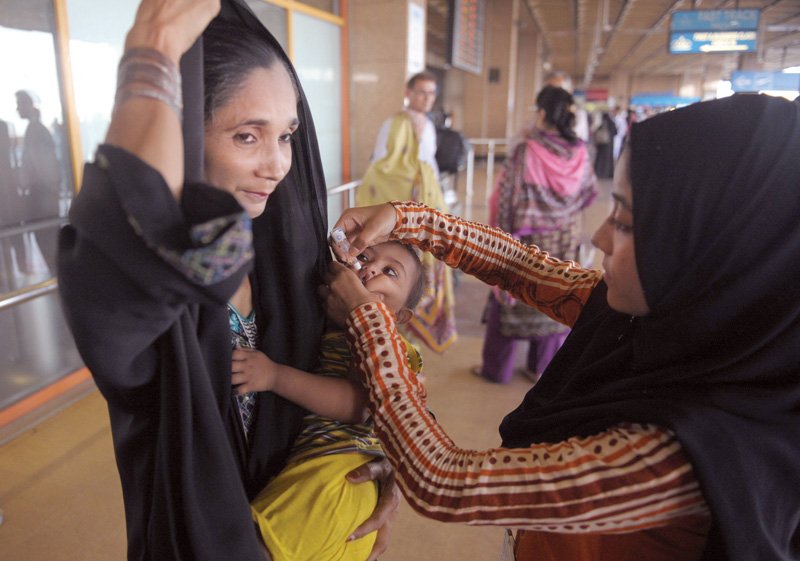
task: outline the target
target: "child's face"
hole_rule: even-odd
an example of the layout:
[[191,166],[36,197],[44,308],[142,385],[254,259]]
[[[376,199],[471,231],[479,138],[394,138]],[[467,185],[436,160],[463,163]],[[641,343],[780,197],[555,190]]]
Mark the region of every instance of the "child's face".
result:
[[385,304],[396,314],[403,309],[413,287],[421,273],[420,267],[408,250],[397,242],[386,242],[368,248],[357,257],[362,267],[357,273],[363,285],[371,292],[379,296],[381,301]]

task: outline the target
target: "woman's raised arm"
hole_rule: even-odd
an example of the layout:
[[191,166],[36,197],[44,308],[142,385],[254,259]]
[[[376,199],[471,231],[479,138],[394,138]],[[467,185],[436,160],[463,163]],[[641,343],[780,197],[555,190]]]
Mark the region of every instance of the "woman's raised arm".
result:
[[173,0],[167,1],[143,0],[137,12],[133,26],[126,37],[125,52],[119,65],[118,86],[115,107],[106,138],[106,143],[125,149],[138,157],[161,173],[176,198],[180,198],[183,181],[183,142],[181,126],[182,108],[182,96],[179,67],[180,58],[193,44],[211,20],[220,10],[220,0]]

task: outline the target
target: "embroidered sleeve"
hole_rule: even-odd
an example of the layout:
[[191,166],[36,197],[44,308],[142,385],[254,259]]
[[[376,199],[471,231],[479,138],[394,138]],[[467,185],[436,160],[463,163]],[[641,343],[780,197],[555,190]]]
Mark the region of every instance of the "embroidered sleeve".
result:
[[665,525],[675,518],[709,513],[690,465],[673,433],[652,425],[620,424],[593,436],[516,449],[467,450],[457,447],[426,410],[424,389],[403,360],[404,348],[390,311],[381,303],[369,303],[357,308],[348,318],[348,336],[358,368],[370,394],[370,405],[377,433],[396,472],[399,484],[410,505],[424,515],[442,521],[482,525],[500,525],[541,531],[619,533]]
[[192,282],[205,286],[212,285],[230,276],[231,271],[238,270],[253,258],[252,237],[249,218],[245,215],[239,214],[225,217],[220,217],[203,224],[191,226],[189,232],[191,247],[180,250],[157,244],[144,235],[134,217],[128,216],[129,222],[134,229],[158,255]]
[[451,267],[458,268],[491,285],[497,285],[525,303],[537,308],[557,321],[570,326],[575,323],[585,302],[603,275],[599,270],[583,268],[575,262],[555,259],[534,245],[525,246],[501,230],[439,212],[419,203],[392,202],[398,214],[393,236],[431,253]]
[[203,286],[213,285],[229,277],[248,263],[253,258],[251,224],[247,215],[230,195],[212,187],[199,184],[185,184],[181,203],[176,201],[157,172],[133,156],[113,147],[103,146],[98,150],[96,165],[107,174],[128,223],[145,245],[192,283]]

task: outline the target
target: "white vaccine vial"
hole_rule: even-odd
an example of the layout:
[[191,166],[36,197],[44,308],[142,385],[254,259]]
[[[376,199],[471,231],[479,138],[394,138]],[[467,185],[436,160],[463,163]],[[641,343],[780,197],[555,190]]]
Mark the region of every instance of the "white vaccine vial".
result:
[[[336,228],[331,231],[330,237],[333,242],[343,253],[349,253],[350,245],[342,228]],[[354,260],[350,265],[356,271],[361,269],[361,265],[358,260]]]

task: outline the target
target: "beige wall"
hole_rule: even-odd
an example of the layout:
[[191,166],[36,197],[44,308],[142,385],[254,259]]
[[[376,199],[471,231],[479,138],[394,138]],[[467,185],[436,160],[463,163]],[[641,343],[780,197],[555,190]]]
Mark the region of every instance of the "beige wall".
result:
[[533,123],[535,115],[535,103],[538,92],[542,88],[543,76],[543,71],[541,63],[541,44],[540,37],[530,25],[526,26],[526,19],[522,16],[518,42],[517,69],[517,77],[515,103],[514,110],[510,122],[511,134],[516,135]]
[[[513,6],[519,0],[494,0],[487,3],[486,25],[484,43],[483,71],[480,75],[465,72],[464,87],[464,110],[463,132],[469,137],[505,137],[508,117],[509,86],[512,37],[516,29],[513,23]],[[498,68],[500,72],[499,82],[489,83],[489,72],[491,68]]]
[[[349,0],[349,10],[350,100],[351,174],[352,178],[361,178],[367,166],[381,122],[403,108],[407,61],[408,0]],[[415,3],[424,5],[424,1],[415,0]]]
[[[515,135],[532,120],[536,95],[542,84],[541,51],[541,42],[528,12],[520,0],[490,0],[487,5],[483,68],[479,75],[454,68],[447,69],[443,101],[444,108],[454,113],[454,127],[470,138],[504,138]],[[489,83],[490,68],[499,68],[500,76],[499,82]]]

